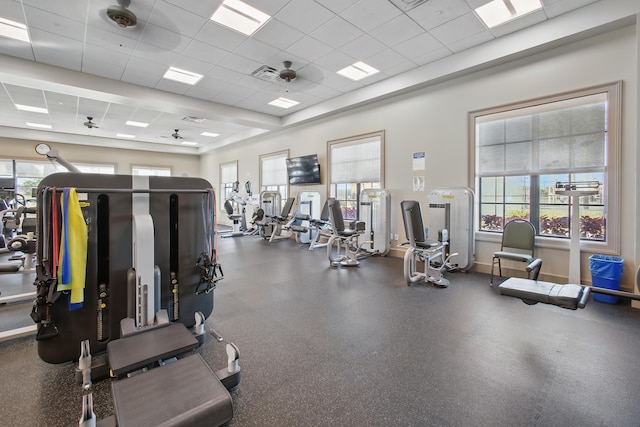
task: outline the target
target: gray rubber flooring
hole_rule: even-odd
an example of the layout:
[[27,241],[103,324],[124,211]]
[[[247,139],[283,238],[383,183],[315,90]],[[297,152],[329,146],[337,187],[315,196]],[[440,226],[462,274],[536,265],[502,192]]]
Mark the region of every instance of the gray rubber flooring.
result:
[[[229,425],[233,426],[640,426],[640,311],[623,304],[611,305],[591,301],[584,310],[572,311],[541,304],[530,307],[515,299],[497,295],[488,285],[487,274],[448,273],[452,285],[444,290],[426,284],[405,285],[400,258],[368,258],[357,268],[331,269],[323,249],[311,252],[292,241],[267,242],[257,237],[220,239],[220,251],[225,277],[215,292],[215,309],[207,324],[241,349],[242,382],[232,393],[236,413]],[[0,375],[3,393],[0,403],[0,417],[2,426],[74,426],[80,417],[81,388],[74,383],[73,364],[49,365],[39,360],[34,339],[27,338],[0,344]],[[109,380],[95,384],[94,402],[98,418],[112,414]],[[215,370],[226,366],[224,346],[211,340],[199,351]]]

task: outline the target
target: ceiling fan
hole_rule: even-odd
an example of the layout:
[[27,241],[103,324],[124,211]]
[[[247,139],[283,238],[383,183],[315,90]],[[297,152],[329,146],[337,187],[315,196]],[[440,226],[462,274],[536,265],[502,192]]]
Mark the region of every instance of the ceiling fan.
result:
[[175,129],[175,132],[170,136],[177,140],[178,139],[183,139],[183,138],[179,133],[179,129]]
[[90,129],[95,128],[99,128],[99,126],[91,120],[93,120],[93,117],[89,116],[87,116],[87,120],[88,121],[84,122],[84,126],[85,126]]
[[121,28],[134,27],[137,22],[137,18],[135,14],[128,9],[130,4],[130,0],[118,0],[118,5],[113,5],[109,6],[106,10],[107,17],[114,22]]
[[292,63],[292,62],[287,60],[283,62],[283,64],[285,68],[279,72],[279,78],[287,82],[288,83],[296,79],[297,77],[297,73],[295,70],[291,69]]

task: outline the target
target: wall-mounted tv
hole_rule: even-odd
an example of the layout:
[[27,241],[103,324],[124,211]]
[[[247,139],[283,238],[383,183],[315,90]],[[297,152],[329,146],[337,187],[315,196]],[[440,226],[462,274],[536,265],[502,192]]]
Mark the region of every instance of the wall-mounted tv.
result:
[[287,158],[286,161],[289,183],[290,185],[305,184],[321,184],[320,173],[320,166],[318,161],[317,154],[313,154],[294,158]]

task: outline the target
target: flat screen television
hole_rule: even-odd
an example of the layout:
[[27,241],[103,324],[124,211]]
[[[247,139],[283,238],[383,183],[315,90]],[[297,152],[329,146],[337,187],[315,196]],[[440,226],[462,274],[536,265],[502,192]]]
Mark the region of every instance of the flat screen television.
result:
[[286,161],[289,183],[290,185],[305,184],[321,184],[320,173],[320,166],[318,161],[317,154],[313,154],[294,158],[287,158]]

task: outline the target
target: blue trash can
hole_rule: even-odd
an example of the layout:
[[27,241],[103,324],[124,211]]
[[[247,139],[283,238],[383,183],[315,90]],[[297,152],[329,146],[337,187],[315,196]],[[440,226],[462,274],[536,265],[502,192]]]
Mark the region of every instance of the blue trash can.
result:
[[[590,269],[592,277],[592,286],[597,287],[615,290],[619,290],[621,279],[623,272],[624,259],[617,257],[594,254],[589,257],[590,265]],[[618,297],[596,293],[593,293],[593,299],[597,301],[615,305],[618,301]]]

